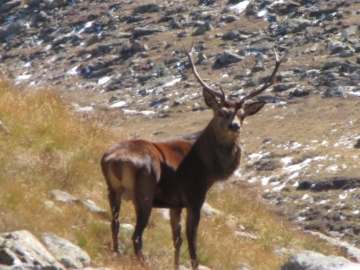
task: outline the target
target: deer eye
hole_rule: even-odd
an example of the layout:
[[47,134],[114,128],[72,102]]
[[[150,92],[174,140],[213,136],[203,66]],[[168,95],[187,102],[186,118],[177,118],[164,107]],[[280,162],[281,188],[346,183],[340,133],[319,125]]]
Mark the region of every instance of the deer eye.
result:
[[220,117],[224,117],[224,113],[222,111],[218,111],[218,116]]

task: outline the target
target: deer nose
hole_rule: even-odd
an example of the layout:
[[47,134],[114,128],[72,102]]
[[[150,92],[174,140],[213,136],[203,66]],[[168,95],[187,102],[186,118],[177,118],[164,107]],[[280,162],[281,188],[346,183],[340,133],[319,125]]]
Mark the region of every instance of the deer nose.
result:
[[240,129],[240,125],[237,123],[231,123],[229,126],[229,128],[231,131],[238,132]]

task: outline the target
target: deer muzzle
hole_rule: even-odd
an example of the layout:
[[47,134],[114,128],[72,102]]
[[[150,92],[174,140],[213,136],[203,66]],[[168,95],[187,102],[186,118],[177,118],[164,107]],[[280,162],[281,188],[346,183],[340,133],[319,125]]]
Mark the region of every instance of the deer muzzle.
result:
[[234,132],[239,132],[240,130],[240,124],[236,122],[233,122],[229,124],[229,129]]

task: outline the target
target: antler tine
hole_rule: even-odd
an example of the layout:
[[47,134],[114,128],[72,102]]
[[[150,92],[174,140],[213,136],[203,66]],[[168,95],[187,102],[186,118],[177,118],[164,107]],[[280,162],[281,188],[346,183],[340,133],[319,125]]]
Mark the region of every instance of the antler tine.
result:
[[192,46],[190,50],[190,54],[189,52],[185,47],[183,48],[185,52],[188,57],[190,63],[194,74],[198,81],[202,86],[204,90],[210,93],[216,97],[220,98],[220,101],[222,105],[225,104],[225,95],[223,90],[222,87],[220,87],[221,91],[221,93],[218,92],[206,84],[200,77],[197,71],[193,62],[192,55],[192,54],[194,43],[192,43]]
[[275,60],[276,61],[274,69],[270,77],[266,83],[259,89],[257,90],[252,92],[241,99],[238,103],[242,103],[241,104],[247,100],[248,100],[258,95],[264,91],[270,86],[274,84],[274,78],[282,61],[284,60],[285,56],[283,56],[279,61],[279,57],[275,49],[274,48]]

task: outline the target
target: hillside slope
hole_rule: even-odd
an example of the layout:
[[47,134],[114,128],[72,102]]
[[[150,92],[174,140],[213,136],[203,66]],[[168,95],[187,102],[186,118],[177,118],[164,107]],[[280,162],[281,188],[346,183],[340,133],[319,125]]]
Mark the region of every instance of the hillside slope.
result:
[[[69,141],[87,145],[78,135],[60,140],[59,145],[52,144],[53,138],[39,139],[36,163],[27,148],[19,148],[17,152],[26,151],[19,162],[30,163],[29,171],[40,161],[54,169],[49,175],[56,176],[59,165],[65,174],[59,185],[67,191],[74,189],[66,180],[76,176],[76,169],[65,165],[71,160],[78,157],[85,171],[96,171],[96,175],[89,175],[91,192],[80,184],[74,191],[76,196],[94,195],[98,204],[107,209],[106,192],[97,161],[108,147],[117,140],[127,138],[141,138],[155,140],[182,135],[202,129],[211,118],[188,64],[182,48],[194,42],[196,64],[202,78],[215,87],[222,86],[228,96],[234,99],[254,89],[262,83],[274,64],[272,47],[288,58],[279,71],[277,84],[257,98],[268,101],[265,109],[245,123],[242,137],[244,152],[241,167],[227,184],[216,186],[209,194],[208,203],[224,212],[237,216],[239,223],[248,232],[260,234],[262,241],[256,250],[266,247],[268,259],[272,254],[267,248],[273,245],[277,235],[269,237],[264,225],[257,225],[260,213],[252,217],[242,199],[249,193],[262,205],[267,203],[270,208],[296,228],[321,232],[334,238],[343,240],[358,248],[360,244],[359,210],[360,182],[358,163],[360,144],[359,126],[360,92],[360,58],[356,55],[360,50],[359,29],[360,1],[242,1],[153,1],[141,4],[136,1],[92,1],[0,0],[0,68],[3,78],[26,90],[56,90],[66,108],[85,122],[95,126],[96,131],[89,132],[98,139],[95,149],[91,151],[91,165],[82,162],[89,154],[83,149],[73,157],[70,153],[73,146]],[[92,248],[90,244],[83,244],[93,257],[98,253],[110,257],[108,227],[96,223],[91,232],[99,230],[99,235],[90,237],[96,242],[106,234],[101,251]],[[12,134],[15,118],[9,117],[9,110],[18,110],[19,99],[5,100],[13,104],[7,109],[1,107],[0,120]],[[243,261],[235,261],[228,270],[243,264],[256,269],[277,269],[285,259],[278,259],[267,267],[257,265],[249,253]],[[223,262],[215,261],[217,249],[211,250],[203,249],[201,262],[219,270]],[[156,253],[157,240],[153,240],[150,252],[157,260],[166,253],[165,267],[171,263],[172,252],[164,251]],[[223,226],[221,219],[205,219],[204,224],[217,228]],[[49,136],[54,125],[50,124],[34,133]],[[130,205],[125,207],[124,218],[131,222],[132,209]],[[0,222],[1,230],[19,229],[21,225],[14,226]],[[206,246],[206,239],[212,235],[212,230],[200,242],[200,246]],[[131,257],[131,245],[127,241],[125,253]],[[56,181],[42,192],[46,193],[58,185]],[[287,246],[292,238],[280,240],[281,245]],[[226,233],[221,231],[220,236],[211,243],[217,243]],[[161,223],[160,227],[169,232],[169,226]],[[80,131],[81,136],[87,137],[89,131]],[[323,249],[315,246],[306,248],[319,251]],[[161,214],[156,212],[154,220],[161,219]],[[33,142],[25,140],[25,146],[32,146]],[[61,132],[67,129],[65,122],[60,128]],[[70,145],[57,151],[60,144]],[[54,115],[53,120],[63,117],[69,116]],[[229,250],[228,257],[233,258],[233,251]],[[171,247],[171,241],[167,240],[166,246]],[[102,265],[107,260],[98,258]],[[79,242],[85,241],[72,235]],[[23,194],[18,189],[15,194]]]

